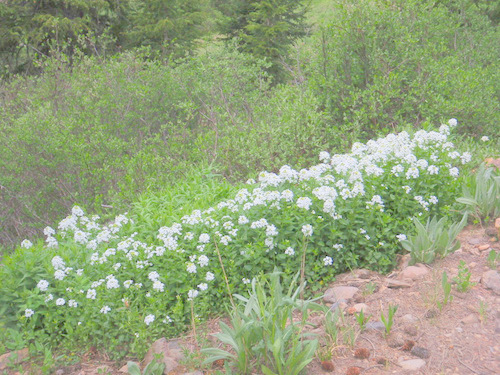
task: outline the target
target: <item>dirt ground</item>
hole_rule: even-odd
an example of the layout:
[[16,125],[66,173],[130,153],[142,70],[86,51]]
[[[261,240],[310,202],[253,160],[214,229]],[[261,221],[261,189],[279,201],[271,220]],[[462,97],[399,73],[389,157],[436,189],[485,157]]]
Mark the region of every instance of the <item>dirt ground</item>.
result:
[[[352,297],[339,303],[324,303],[333,310],[340,307],[345,317],[338,322],[339,336],[335,342],[326,334],[323,315],[312,316],[310,320],[315,324],[308,329],[320,336],[320,354],[307,366],[307,374],[368,374],[500,374],[500,294],[485,286],[482,275],[491,269],[487,259],[491,249],[500,253],[500,241],[487,235],[484,228],[469,226],[460,234],[461,248],[453,254],[430,265],[419,265],[419,275],[403,278],[407,269],[408,257],[402,257],[399,268],[387,276],[364,270],[356,270],[339,276],[330,287],[348,286],[358,288]],[[108,361],[97,353],[88,353],[79,364],[57,369],[54,374],[60,375],[125,374],[124,362],[118,363]],[[169,374],[215,374],[216,368],[200,368],[192,334],[178,340],[186,358]],[[465,292],[459,292],[453,280],[458,274],[460,260],[464,262],[471,274],[471,288]],[[385,328],[380,321],[381,311],[387,316],[389,304],[398,306],[390,334],[385,336]],[[443,272],[446,272],[452,285],[451,293],[453,300],[439,309],[444,297],[441,283]],[[199,328],[207,343],[218,328],[218,320],[214,320]],[[361,308],[366,316],[371,316],[363,332],[354,317]],[[494,266],[496,271],[500,270],[498,260]]]

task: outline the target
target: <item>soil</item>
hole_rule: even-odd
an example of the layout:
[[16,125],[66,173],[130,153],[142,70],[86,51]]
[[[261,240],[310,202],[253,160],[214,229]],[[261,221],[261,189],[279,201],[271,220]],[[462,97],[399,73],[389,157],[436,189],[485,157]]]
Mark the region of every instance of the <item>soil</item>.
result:
[[[354,327],[352,342],[345,333],[346,340],[341,337],[334,343],[326,336],[323,315],[310,316],[314,325],[309,329],[320,335],[321,355],[315,358],[306,369],[308,374],[500,374],[500,296],[481,282],[482,275],[490,269],[487,259],[491,249],[500,252],[500,242],[485,233],[492,233],[493,227],[487,228],[469,226],[459,236],[461,248],[454,253],[429,265],[421,265],[424,275],[402,280],[401,274],[407,267],[408,257],[402,257],[399,268],[387,276],[365,270],[356,270],[339,276],[331,286],[353,286],[360,289],[353,297],[340,305],[345,314],[345,326]],[[90,353],[77,365],[61,368],[54,372],[58,375],[122,374],[126,372],[125,362],[117,363],[108,361],[97,353]],[[217,364],[209,368],[197,368],[200,364],[192,334],[178,340],[187,353],[191,352],[171,374],[215,374]],[[379,323],[380,330],[371,328],[361,331],[355,317],[354,306],[360,303],[365,303],[364,314],[370,317],[368,326],[377,326],[382,312],[387,316],[389,304],[398,306],[390,334],[386,336],[383,324]],[[471,288],[465,292],[459,292],[453,280],[458,274],[459,263],[463,261],[471,273]],[[443,290],[441,283],[443,272],[446,272],[451,283],[453,300],[439,309],[438,303],[443,302]],[[218,331],[218,318],[199,328],[198,336],[201,331],[205,341],[215,345],[210,335]],[[404,369],[409,365],[422,366],[416,369]],[[407,286],[393,288],[398,281]],[[333,308],[339,305],[325,303]],[[500,272],[498,260],[495,267]]]

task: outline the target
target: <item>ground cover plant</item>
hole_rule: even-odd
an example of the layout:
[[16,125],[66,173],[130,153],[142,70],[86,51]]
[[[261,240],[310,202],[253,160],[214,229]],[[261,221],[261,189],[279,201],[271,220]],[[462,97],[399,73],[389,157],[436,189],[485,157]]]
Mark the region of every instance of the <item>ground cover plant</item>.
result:
[[[195,209],[176,222],[157,228],[143,226],[136,216],[124,214],[117,216],[113,221],[102,223],[97,216],[86,215],[78,205],[55,228],[45,227],[46,241],[33,243],[25,240],[15,254],[6,257],[0,270],[2,321],[6,326],[10,342],[62,344],[72,348],[93,345],[107,349],[117,357],[132,352],[140,356],[155,337],[175,335],[191,323],[192,313],[197,320],[223,309],[228,296],[227,287],[234,293],[244,293],[253,278],[278,268],[283,274],[285,284],[304,265],[304,278],[314,293],[337,274],[352,268],[365,267],[384,272],[395,266],[397,252],[403,250],[400,243],[413,228],[411,217],[415,215],[425,221],[430,215],[449,216],[460,187],[461,168],[471,160],[469,152],[459,153],[447,137],[457,122],[453,119],[435,131],[418,131],[413,135],[403,132],[363,143],[355,143],[350,153],[333,155],[321,151],[319,164],[298,171],[285,164],[277,173],[263,172],[232,196],[208,208]],[[140,231],[154,231],[152,236]]]

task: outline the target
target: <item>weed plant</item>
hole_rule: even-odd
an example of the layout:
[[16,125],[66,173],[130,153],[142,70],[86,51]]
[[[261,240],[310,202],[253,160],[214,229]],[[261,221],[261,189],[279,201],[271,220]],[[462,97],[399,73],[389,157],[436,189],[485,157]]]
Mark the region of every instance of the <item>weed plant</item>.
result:
[[[295,287],[299,274],[295,277],[285,294],[281,282],[281,274],[275,271],[266,278],[262,277],[252,280],[249,297],[235,294],[236,298],[242,302],[242,306],[232,311],[231,322],[232,328],[221,321],[220,325],[222,332],[215,335],[222,343],[231,346],[232,352],[217,348],[204,349],[202,352],[210,356],[206,361],[208,363],[221,359],[230,361],[239,374],[245,374],[254,373],[257,368],[267,375],[277,374],[282,375],[290,374],[295,375],[299,374],[314,357],[318,341],[314,339],[308,339],[303,332],[310,309],[323,310],[321,306],[310,300],[306,301],[299,299],[299,295],[305,284]],[[294,321],[294,312],[301,312],[300,324]]]

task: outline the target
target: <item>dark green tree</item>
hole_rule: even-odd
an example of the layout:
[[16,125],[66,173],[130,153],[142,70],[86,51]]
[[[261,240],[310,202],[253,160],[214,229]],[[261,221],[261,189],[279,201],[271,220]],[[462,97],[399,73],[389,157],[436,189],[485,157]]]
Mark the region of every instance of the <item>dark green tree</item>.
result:
[[191,50],[196,39],[200,37],[203,31],[202,25],[204,21],[204,17],[207,3],[202,0],[130,0],[130,31],[126,32],[127,42],[126,48],[147,46],[151,48],[152,55],[163,59],[167,59],[173,55],[181,55]]
[[5,0],[0,3],[0,61],[3,73],[33,72],[34,68],[33,61],[42,56],[49,56],[53,50],[63,53],[71,58],[76,48],[87,54],[103,54],[111,42],[113,50],[120,42],[120,36],[126,24],[127,1],[113,0],[37,0],[33,1],[13,0]]
[[221,30],[229,39],[238,38],[241,50],[248,52],[258,57],[267,59],[270,64],[268,70],[278,81],[284,78],[283,62],[287,59],[292,45],[296,40],[306,34],[307,26],[305,19],[306,6],[302,0],[234,0],[215,4],[224,16],[221,26]]

